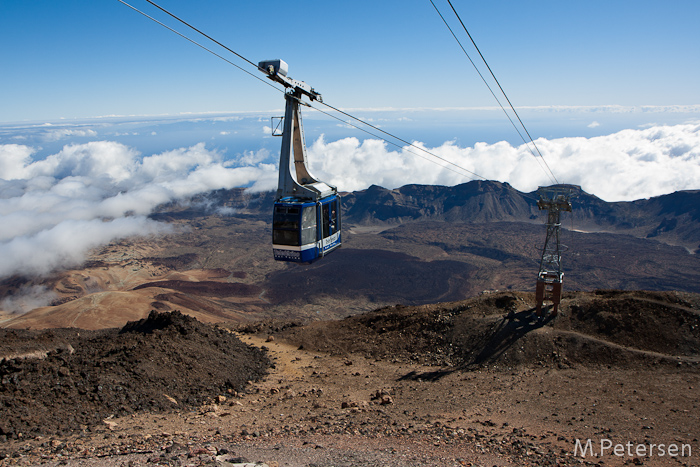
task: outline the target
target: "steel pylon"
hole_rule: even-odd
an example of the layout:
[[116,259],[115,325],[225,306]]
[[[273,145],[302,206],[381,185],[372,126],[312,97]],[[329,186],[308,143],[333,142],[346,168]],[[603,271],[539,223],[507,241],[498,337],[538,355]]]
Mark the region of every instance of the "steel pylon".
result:
[[556,185],[556,186],[538,188],[539,199],[537,205],[540,210],[547,210],[546,237],[542,252],[536,287],[536,311],[538,316],[542,316],[544,300],[552,301],[552,316],[556,316],[562,293],[562,283],[564,274],[561,261],[562,255],[562,248],[560,240],[561,220],[561,211],[572,212],[571,198],[574,193],[575,188],[571,186]]

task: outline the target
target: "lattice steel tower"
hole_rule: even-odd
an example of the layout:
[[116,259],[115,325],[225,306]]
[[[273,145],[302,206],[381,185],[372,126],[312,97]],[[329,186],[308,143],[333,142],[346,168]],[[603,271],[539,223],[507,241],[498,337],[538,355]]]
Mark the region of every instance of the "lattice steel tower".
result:
[[543,301],[548,300],[552,302],[552,316],[556,316],[562,293],[562,287],[563,273],[561,261],[561,250],[560,235],[561,223],[560,219],[562,211],[572,212],[571,197],[577,187],[562,185],[538,188],[539,199],[538,204],[539,210],[548,210],[546,239],[543,247],[536,287],[536,311],[538,316],[542,316]]

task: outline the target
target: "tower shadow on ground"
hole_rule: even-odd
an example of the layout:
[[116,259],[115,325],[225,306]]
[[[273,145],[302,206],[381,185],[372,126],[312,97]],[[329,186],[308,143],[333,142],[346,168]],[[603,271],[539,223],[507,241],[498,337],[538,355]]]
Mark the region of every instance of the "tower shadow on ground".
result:
[[449,368],[426,372],[420,372],[412,371],[399,378],[399,380],[411,380],[436,381],[456,371],[463,371],[478,368],[497,359],[513,346],[516,342],[528,333],[543,327],[553,320],[554,316],[550,314],[540,317],[536,315],[535,308],[517,312],[511,312],[499,321],[480,339],[476,341],[464,354],[466,358],[461,364]]

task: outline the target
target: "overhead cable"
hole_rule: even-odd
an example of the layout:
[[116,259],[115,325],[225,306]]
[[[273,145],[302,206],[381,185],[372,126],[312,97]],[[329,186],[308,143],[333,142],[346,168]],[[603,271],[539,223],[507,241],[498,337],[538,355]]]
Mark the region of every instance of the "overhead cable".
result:
[[256,68],[259,67],[254,63],[223,44],[200,30],[192,25],[186,22],[177,16],[150,0],[145,0],[149,3],[162,11],[183,24],[225,49]]
[[325,103],[323,104],[338,112],[362,123],[372,128],[388,135],[406,144],[411,147],[416,148],[450,165],[455,167],[463,172],[460,172],[451,167],[440,164],[424,156],[374,133],[355,125],[327,112],[317,108],[312,105],[306,104],[310,107],[330,117],[340,121],[347,125],[371,135],[414,155],[436,164],[444,168],[460,175],[465,175],[464,172],[487,181],[486,178],[457,164],[456,164],[412,143],[409,143],[404,140],[389,133],[379,128],[331,106]]
[[528,148],[531,153],[537,160],[541,159],[545,167],[540,163],[541,167],[552,181],[559,184],[559,182],[540,151],[513,105],[475,42],[455,8],[450,0],[446,0],[483,61],[497,85],[529,139],[539,156],[538,158],[530,148],[528,143],[521,133],[480,71],[440,11],[433,1],[429,0],[432,5],[444,23],[487,87],[504,112],[518,134]]
[[[304,105],[312,108],[330,117],[338,120],[352,127],[369,134],[403,150],[461,175],[468,174],[487,181],[487,178],[435,154],[428,150],[379,128],[342,110],[323,102],[322,104],[329,108],[409,146],[425,153],[448,164],[447,166],[438,163],[381,136],[345,121],[333,115],[296,98]],[[279,91],[285,93],[282,89],[252,73],[190,38],[122,0],[116,0],[137,12],[197,46],[230,64]],[[146,1],[175,19],[243,60],[259,69],[256,64],[203,32],[150,0]]]
[[[170,27],[158,20],[128,3],[123,0],[116,0],[140,14],[190,42],[235,67],[254,78],[275,89],[284,93],[284,91],[279,89],[270,82],[236,64],[208,48],[176,30]],[[222,46],[244,60],[250,63],[250,61],[244,58],[227,48]],[[154,4],[157,7],[162,10],[162,8]],[[168,15],[175,16],[169,13],[168,13]],[[213,40],[202,33],[206,37]],[[220,45],[217,41],[213,41]],[[193,28],[194,29],[199,32],[197,29]]]

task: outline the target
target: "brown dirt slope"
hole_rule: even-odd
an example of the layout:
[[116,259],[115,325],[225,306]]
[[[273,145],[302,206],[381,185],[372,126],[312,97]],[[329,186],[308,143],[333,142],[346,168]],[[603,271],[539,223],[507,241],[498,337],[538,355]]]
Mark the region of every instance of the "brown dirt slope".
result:
[[93,426],[110,417],[140,412],[167,412],[176,408],[199,407],[210,398],[242,390],[248,382],[258,380],[266,373],[270,363],[264,351],[244,344],[234,335],[223,329],[203,324],[179,312],[167,313],[151,312],[148,318],[129,323],[120,330],[88,331],[72,329],[57,329],[45,331],[0,330],[0,390],[0,441],[40,435],[60,434]]
[[370,357],[464,368],[490,366],[497,367],[528,366],[614,365],[621,366],[665,363],[697,365],[700,361],[700,295],[676,292],[612,291],[566,293],[557,318],[546,317],[541,319],[534,314],[534,294],[513,292],[486,294],[464,301],[414,307],[394,306],[333,322],[319,322],[283,330],[280,335],[305,349],[341,354],[359,353]]
[[164,281],[147,282],[136,287],[132,290],[137,290],[152,287],[171,289],[197,296],[208,296],[221,297],[236,296],[240,295],[245,296],[258,296],[263,290],[258,286],[247,284],[210,281],[202,281],[162,280]]
[[[176,314],[154,314],[119,331],[6,331],[0,338],[0,370],[0,465],[210,465],[245,458],[295,467],[314,465],[393,466],[499,465],[503,467],[593,465],[697,465],[699,418],[698,311],[700,296],[686,293],[605,291],[566,294],[558,318],[537,320],[531,293],[494,292],[464,301],[412,307],[388,307],[340,321],[315,322],[304,326],[291,321],[269,321],[240,326],[247,334],[240,338],[262,349],[251,351],[225,331]],[[679,443],[692,446],[694,457],[670,458],[656,455],[592,458],[575,454],[575,441],[604,437],[620,444]],[[268,355],[274,362],[267,375],[228,399],[216,397],[264,371]],[[35,354],[31,360],[15,353]],[[41,361],[37,349],[48,354]]]

